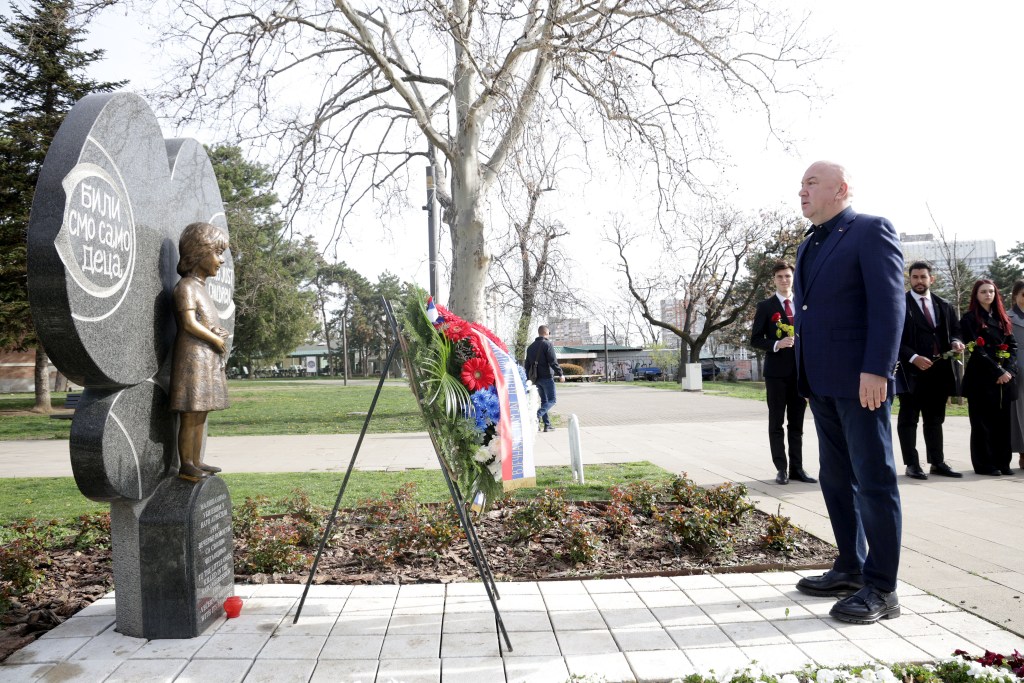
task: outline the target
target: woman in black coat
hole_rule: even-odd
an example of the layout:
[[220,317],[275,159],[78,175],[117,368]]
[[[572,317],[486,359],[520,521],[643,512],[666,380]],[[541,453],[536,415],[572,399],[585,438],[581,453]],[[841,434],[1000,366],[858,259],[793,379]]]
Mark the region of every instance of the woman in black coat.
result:
[[988,279],[980,279],[974,284],[969,309],[960,322],[965,341],[974,345],[964,373],[963,394],[967,398],[971,428],[970,447],[972,464],[975,472],[984,475],[1011,475],[1010,412],[1017,393],[1014,382],[1017,371],[1016,355],[1017,347],[1010,322],[994,282]]

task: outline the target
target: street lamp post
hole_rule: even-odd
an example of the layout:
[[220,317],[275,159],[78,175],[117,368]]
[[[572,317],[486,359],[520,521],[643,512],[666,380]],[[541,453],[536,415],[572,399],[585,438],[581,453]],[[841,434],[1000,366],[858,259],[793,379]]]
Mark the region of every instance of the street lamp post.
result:
[[435,182],[434,173],[435,149],[432,144],[428,142],[428,164],[426,168],[426,179],[427,203],[422,208],[427,211],[428,219],[428,248],[429,270],[429,292],[431,297],[437,297],[437,246],[435,200]]

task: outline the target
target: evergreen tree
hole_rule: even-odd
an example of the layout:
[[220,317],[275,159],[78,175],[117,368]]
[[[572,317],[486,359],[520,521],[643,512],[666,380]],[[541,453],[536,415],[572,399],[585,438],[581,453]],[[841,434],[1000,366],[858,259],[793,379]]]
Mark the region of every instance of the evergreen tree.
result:
[[104,50],[81,50],[86,30],[76,21],[74,0],[29,0],[24,10],[12,0],[9,17],[0,17],[0,98],[4,104],[0,116],[0,350],[36,348],[36,410],[48,412],[50,407],[46,355],[36,339],[29,310],[26,282],[26,233],[30,208],[39,172],[49,145],[70,108],[86,94],[111,91],[122,86],[125,82],[102,82],[86,78],[86,67],[103,57]]
[[988,269],[988,274],[995,283],[1004,301],[1010,296],[1014,282],[1024,277],[1024,271],[1018,263],[1014,261],[1011,255],[1007,254],[996,258],[990,265]]
[[208,150],[218,180],[230,233],[230,247],[234,257],[236,318],[232,353],[238,364],[254,372],[256,367],[286,355],[306,339],[316,326],[313,304],[315,296],[313,292],[300,289],[315,277],[318,253],[312,240],[299,241],[283,237],[285,225],[274,211],[279,199],[270,189],[274,178],[263,166],[247,162],[238,147],[222,145]]

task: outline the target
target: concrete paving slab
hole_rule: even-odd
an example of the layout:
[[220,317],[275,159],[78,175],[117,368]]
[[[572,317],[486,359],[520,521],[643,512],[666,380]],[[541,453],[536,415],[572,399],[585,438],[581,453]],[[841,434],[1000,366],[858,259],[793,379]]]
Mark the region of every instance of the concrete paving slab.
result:
[[631,651],[624,654],[638,682],[643,683],[651,681],[665,681],[665,672],[675,672],[674,677],[681,678],[696,672],[690,662],[680,650]]
[[244,683],[308,683],[317,663],[315,658],[310,660],[304,659],[257,659],[250,668],[244,679]]
[[[602,676],[618,670],[626,681],[653,674],[658,660],[709,668],[807,657],[820,665],[872,662],[881,656],[944,658],[955,649],[1023,649],[1020,610],[1024,580],[1024,550],[1006,530],[1024,518],[1024,477],[982,478],[968,472],[962,480],[915,482],[899,477],[906,521],[900,591],[905,616],[872,626],[844,625],[826,616],[834,601],[800,595],[792,586],[803,572],[768,572],[599,581],[521,582],[501,586],[509,605],[531,597],[535,611],[504,610],[512,638],[521,637],[523,651],[503,657],[506,680],[560,680],[606,661]],[[448,586],[314,586],[298,628],[283,618],[293,609],[303,586],[238,586],[235,593],[247,599],[242,618],[223,622],[191,646],[158,641],[135,644],[109,629],[88,637],[113,610],[110,596],[76,618],[2,663],[0,678],[14,681],[60,663],[76,665],[47,673],[72,680],[105,681],[119,666],[131,664],[141,677],[150,660],[181,668],[177,680],[240,680],[263,675],[254,665],[279,661],[258,656],[271,637],[324,639],[318,660],[294,660],[312,664],[312,680],[441,680],[444,669],[440,655],[408,660],[380,658],[385,636],[422,635],[403,632],[419,609],[443,609],[442,627],[464,617],[479,617],[488,642],[498,643],[489,604],[479,583]],[[661,391],[645,387],[565,388],[556,409],[579,414],[590,462],[647,460],[707,485],[728,481],[746,484],[759,509],[786,514],[801,527],[830,540],[831,529],[818,486],[774,484],[765,436],[766,410],[762,403]],[[321,437],[236,437],[210,440],[208,454],[228,471],[269,471],[282,447],[297,456],[287,464],[288,471],[342,470],[356,435]],[[438,467],[425,434],[371,435],[362,447],[360,467]],[[70,475],[66,442],[0,442],[0,476],[38,476],[50,467]],[[651,614],[673,643],[657,651],[623,654],[610,629],[611,613],[640,626]],[[947,461],[966,470],[967,418],[948,418],[946,424]],[[563,431],[538,442],[537,464],[567,464],[569,447]],[[815,449],[813,428],[805,424],[805,450]],[[526,654],[533,647],[548,653],[553,643],[564,656]],[[467,642],[462,653],[452,659],[481,657]],[[689,670],[667,672],[663,679],[686,674]],[[202,657],[217,652],[234,660]],[[447,596],[443,605],[424,598]],[[712,461],[705,457],[709,447],[718,455]]]
[[605,680],[625,683],[632,683],[636,680],[624,654],[616,652],[617,653],[566,656],[565,661],[570,674],[577,676],[598,678],[603,676]]
[[564,659],[560,656],[530,656],[526,657],[505,657],[504,662],[506,679],[507,683],[564,683],[569,677],[569,672]]
[[106,680],[106,683],[171,683],[188,664],[189,659],[161,659],[157,660],[133,659],[124,662],[114,670]]

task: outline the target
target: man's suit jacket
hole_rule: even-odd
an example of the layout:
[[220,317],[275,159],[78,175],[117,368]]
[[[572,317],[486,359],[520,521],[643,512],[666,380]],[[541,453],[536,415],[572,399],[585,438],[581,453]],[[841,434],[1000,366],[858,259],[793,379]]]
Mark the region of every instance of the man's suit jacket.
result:
[[906,305],[903,277],[903,259],[898,237],[891,223],[883,218],[857,213],[850,208],[817,248],[819,252],[808,269],[802,265],[813,236],[803,242],[798,249],[794,282],[797,365],[801,391],[806,397],[812,393],[825,397],[858,398],[861,372],[892,378],[901,336]]
[[928,390],[943,391],[948,396],[956,394],[957,390],[951,360],[933,360],[934,349],[937,344],[939,353],[945,353],[951,350],[952,339],[963,340],[959,322],[954,309],[949,303],[934,294],[930,295],[929,307],[935,324],[934,328],[929,325],[919,305],[919,296],[911,291],[906,293],[906,311],[899,353],[899,368],[896,374],[896,393],[913,392],[917,388],[918,380],[925,374],[909,361],[916,354],[933,361],[936,365],[926,372],[937,381],[928,383]]
[[[781,320],[787,322],[783,305],[774,294],[769,298],[761,302],[757,306],[752,329],[751,344],[765,351],[764,369],[763,373],[764,377],[782,378],[789,377],[796,374],[795,352],[793,348],[785,348],[775,351],[774,346],[779,340],[777,323],[772,320],[773,316],[777,313],[781,316]],[[791,303],[794,307],[795,314],[795,302],[791,298]]]

